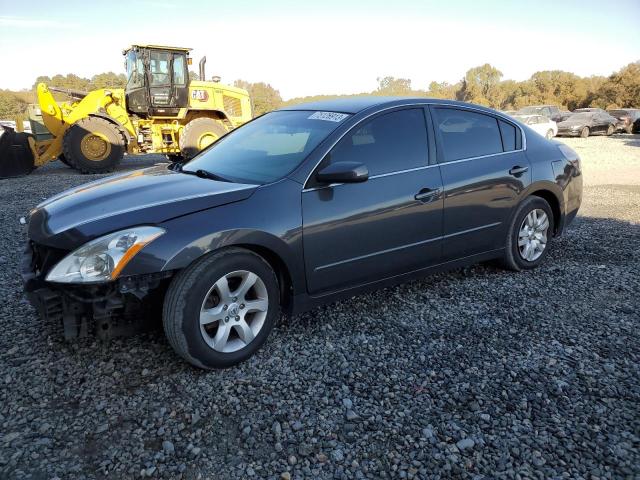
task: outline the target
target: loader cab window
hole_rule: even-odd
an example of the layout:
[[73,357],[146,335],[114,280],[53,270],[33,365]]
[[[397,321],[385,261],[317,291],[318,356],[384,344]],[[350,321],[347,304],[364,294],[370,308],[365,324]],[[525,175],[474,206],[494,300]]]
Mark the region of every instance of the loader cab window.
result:
[[139,88],[144,86],[144,67],[143,60],[133,51],[128,51],[126,58],[127,80],[127,89]]
[[174,54],[173,61],[173,70],[174,84],[178,86],[183,86],[187,84],[185,80],[186,76],[185,61],[185,57],[180,54]]
[[171,84],[170,71],[169,69],[171,54],[167,52],[156,52],[152,51],[149,58],[150,62],[150,68],[151,86],[166,86]]

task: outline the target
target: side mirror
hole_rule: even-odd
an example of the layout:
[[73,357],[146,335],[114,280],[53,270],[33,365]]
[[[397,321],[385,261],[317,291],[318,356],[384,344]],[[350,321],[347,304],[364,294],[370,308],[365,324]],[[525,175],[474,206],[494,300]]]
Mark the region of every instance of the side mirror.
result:
[[363,164],[358,162],[344,161],[330,164],[316,173],[316,180],[321,183],[325,183],[329,184],[334,183],[357,183],[366,181],[368,179],[369,175],[367,167]]

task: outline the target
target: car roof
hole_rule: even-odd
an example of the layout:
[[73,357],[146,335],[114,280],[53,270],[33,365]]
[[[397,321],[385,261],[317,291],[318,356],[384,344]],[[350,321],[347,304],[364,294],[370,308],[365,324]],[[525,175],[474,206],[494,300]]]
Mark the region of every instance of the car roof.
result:
[[280,110],[304,110],[323,111],[340,112],[344,113],[355,114],[373,107],[387,106],[390,107],[416,103],[445,104],[450,105],[469,106],[489,112],[496,113],[496,111],[477,105],[453,100],[439,99],[435,99],[426,97],[372,96],[358,96],[353,97],[330,99],[293,105],[281,108]]

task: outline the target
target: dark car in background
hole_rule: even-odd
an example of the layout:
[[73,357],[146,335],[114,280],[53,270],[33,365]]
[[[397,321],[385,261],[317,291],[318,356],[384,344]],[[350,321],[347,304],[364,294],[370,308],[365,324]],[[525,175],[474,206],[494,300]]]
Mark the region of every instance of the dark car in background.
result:
[[162,323],[170,345],[187,361],[201,368],[228,367],[248,358],[262,345],[281,313],[295,314],[329,302],[435,272],[498,258],[510,270],[534,269],[546,258],[552,239],[562,233],[580,208],[582,189],[580,158],[569,146],[547,140],[513,119],[488,108],[448,100],[365,97],[298,105],[271,112],[237,128],[183,166],[163,164],[106,178],[63,192],[33,208],[28,217],[29,240],[22,265],[26,294],[45,319],[63,323],[66,336],[117,333],[147,315]]
[[640,133],[640,109],[624,108],[626,109],[620,109],[608,110],[608,113],[619,121],[618,130],[628,133]]
[[557,136],[572,136],[585,138],[591,135],[612,135],[616,129],[617,119],[605,112],[598,109],[580,109],[575,111],[567,118],[557,123],[558,129]]

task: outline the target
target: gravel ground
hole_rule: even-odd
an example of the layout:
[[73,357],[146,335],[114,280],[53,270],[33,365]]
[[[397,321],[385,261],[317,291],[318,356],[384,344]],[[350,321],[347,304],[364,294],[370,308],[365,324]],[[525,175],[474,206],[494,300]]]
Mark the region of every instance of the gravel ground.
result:
[[[17,264],[26,236],[17,219],[43,198],[90,179],[54,163],[27,177],[0,182],[2,236],[0,242],[0,478],[67,479],[104,478],[489,478],[640,478],[640,281],[638,275],[640,255],[640,136],[604,138],[566,140],[583,154],[587,179],[583,209],[566,236],[556,241],[545,265],[533,272],[514,273],[483,265],[438,275],[321,308],[288,320],[274,330],[265,347],[248,362],[228,370],[208,373],[193,369],[175,357],[160,331],[104,344],[88,339],[71,343],[63,342],[59,326],[43,324],[22,296]],[[123,168],[142,164],[128,159]]]

